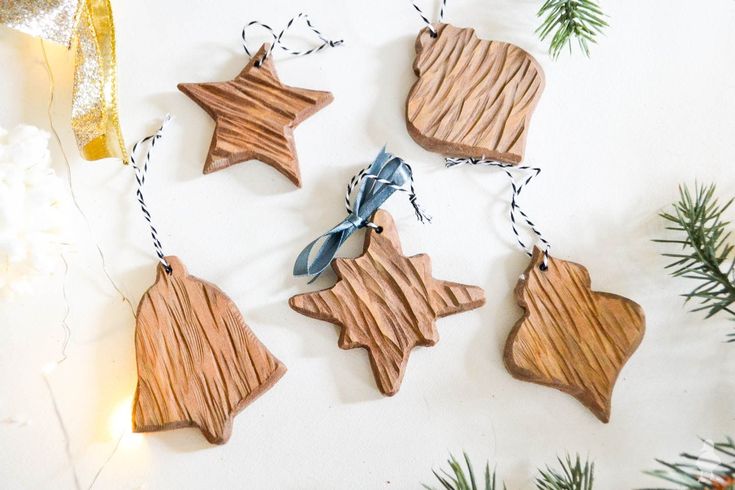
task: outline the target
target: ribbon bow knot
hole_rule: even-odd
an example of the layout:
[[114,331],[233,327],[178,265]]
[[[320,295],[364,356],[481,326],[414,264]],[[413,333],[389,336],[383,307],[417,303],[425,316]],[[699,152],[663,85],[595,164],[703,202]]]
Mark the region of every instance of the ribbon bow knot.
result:
[[[374,227],[370,219],[385,201],[396,191],[408,192],[419,220],[423,222],[431,219],[421,211],[417,203],[413,186],[413,174],[410,166],[400,158],[389,153],[383,148],[372,164],[353,178],[348,186],[346,198],[346,207],[349,214],[343,221],[305,247],[296,260],[293,273],[297,276],[313,276],[313,281],[329,266],[339,249],[349,237],[361,228]],[[350,196],[359,182],[359,186],[353,206],[350,202]],[[323,242],[316,253],[311,261],[312,250],[321,242]]]

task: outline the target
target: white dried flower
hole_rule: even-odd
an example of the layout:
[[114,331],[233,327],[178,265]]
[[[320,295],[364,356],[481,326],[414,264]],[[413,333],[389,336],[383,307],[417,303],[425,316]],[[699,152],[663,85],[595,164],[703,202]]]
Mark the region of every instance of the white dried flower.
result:
[[34,281],[53,272],[58,260],[64,240],[64,231],[67,225],[67,200],[63,183],[50,166],[49,134],[32,126],[20,125],[10,131],[0,128],[0,298],[33,291]]

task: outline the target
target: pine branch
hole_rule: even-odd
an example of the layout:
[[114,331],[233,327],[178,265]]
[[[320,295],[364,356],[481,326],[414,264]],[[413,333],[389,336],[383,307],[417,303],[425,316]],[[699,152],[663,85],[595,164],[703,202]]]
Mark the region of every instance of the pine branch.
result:
[[540,475],[536,481],[536,486],[538,490],[590,490],[593,488],[594,472],[594,464],[587,461],[582,463],[578,454],[573,462],[569,455],[564,460],[558,459],[562,470],[552,469],[547,467],[545,471],[540,471]]
[[[660,460],[655,460],[665,468],[646,472],[646,474],[677,485],[688,490],[735,490],[735,441],[728,437],[724,442],[716,443],[709,441],[703,440],[704,445],[702,453],[698,456],[686,453],[681,454],[682,462],[670,463]],[[730,462],[723,462],[721,458],[726,458]]]
[[[540,475],[536,481],[536,490],[592,490],[594,471],[594,464],[587,462],[582,463],[579,455],[573,460],[568,455],[565,460],[559,459],[561,470],[547,468],[540,471]],[[455,457],[451,455],[448,462],[451,471],[443,470],[441,472],[433,471],[434,475],[441,484],[443,490],[482,490],[466,452],[464,456],[466,470]],[[489,464],[485,466],[484,481],[484,490],[502,490],[508,490],[503,483],[497,483],[496,472],[490,470]],[[426,490],[436,490],[438,489],[427,485],[423,485]]]
[[567,46],[572,51],[572,38],[576,38],[579,47],[585,55],[590,56],[590,43],[596,43],[597,35],[601,33],[608,25],[604,19],[605,15],[595,0],[545,0],[538,13],[539,17],[546,17],[536,31],[542,41],[551,37],[549,52],[554,59],[558,58],[562,50]]
[[[709,318],[721,312],[726,312],[735,319],[735,258],[730,258],[735,247],[732,243],[728,243],[731,234],[727,230],[730,223],[722,217],[732,204],[733,199],[722,205],[717,201],[715,184],[704,186],[696,184],[693,194],[686,186],[680,186],[680,201],[675,203],[673,213],[663,213],[659,215],[671,224],[665,229],[677,232],[684,235],[676,239],[656,240],[656,242],[676,245],[681,248],[680,252],[663,254],[673,260],[667,267],[673,276],[695,280],[698,284],[691,292],[683,295],[687,301],[696,300],[701,304],[692,311],[706,311]],[[735,334],[731,334],[731,341],[735,343]]]
[[[433,471],[434,475],[441,484],[444,490],[481,490],[477,483],[478,481],[471,463],[466,453],[463,453],[466,466],[466,471],[456,458],[451,455],[448,461],[451,471],[441,470],[441,472]],[[491,471],[488,463],[485,468],[484,479],[484,490],[501,490],[496,481],[496,475],[495,471]],[[436,488],[425,485],[423,485],[426,490],[437,490]],[[506,490],[504,483],[501,489]]]

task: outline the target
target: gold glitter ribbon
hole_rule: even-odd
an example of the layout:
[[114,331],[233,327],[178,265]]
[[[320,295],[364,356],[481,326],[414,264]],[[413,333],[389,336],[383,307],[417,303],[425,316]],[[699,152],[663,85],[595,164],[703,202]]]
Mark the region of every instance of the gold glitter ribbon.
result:
[[115,33],[110,0],[0,0],[0,23],[28,34],[64,45],[70,49],[75,45],[75,70],[71,122],[81,154],[86,160],[96,160],[112,157],[120,158],[127,163],[128,157],[120,127],[117,102]]

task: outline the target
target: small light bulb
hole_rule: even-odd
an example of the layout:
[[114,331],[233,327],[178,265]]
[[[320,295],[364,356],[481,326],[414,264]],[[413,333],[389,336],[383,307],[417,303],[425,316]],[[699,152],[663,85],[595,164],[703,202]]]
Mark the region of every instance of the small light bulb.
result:
[[119,437],[123,435],[132,433],[132,417],[131,413],[132,405],[132,398],[128,398],[121,401],[114,410],[111,415],[109,421],[109,428],[110,432],[113,437]]
[[47,376],[54,372],[58,366],[58,362],[50,362],[43,366],[42,371],[43,374]]

